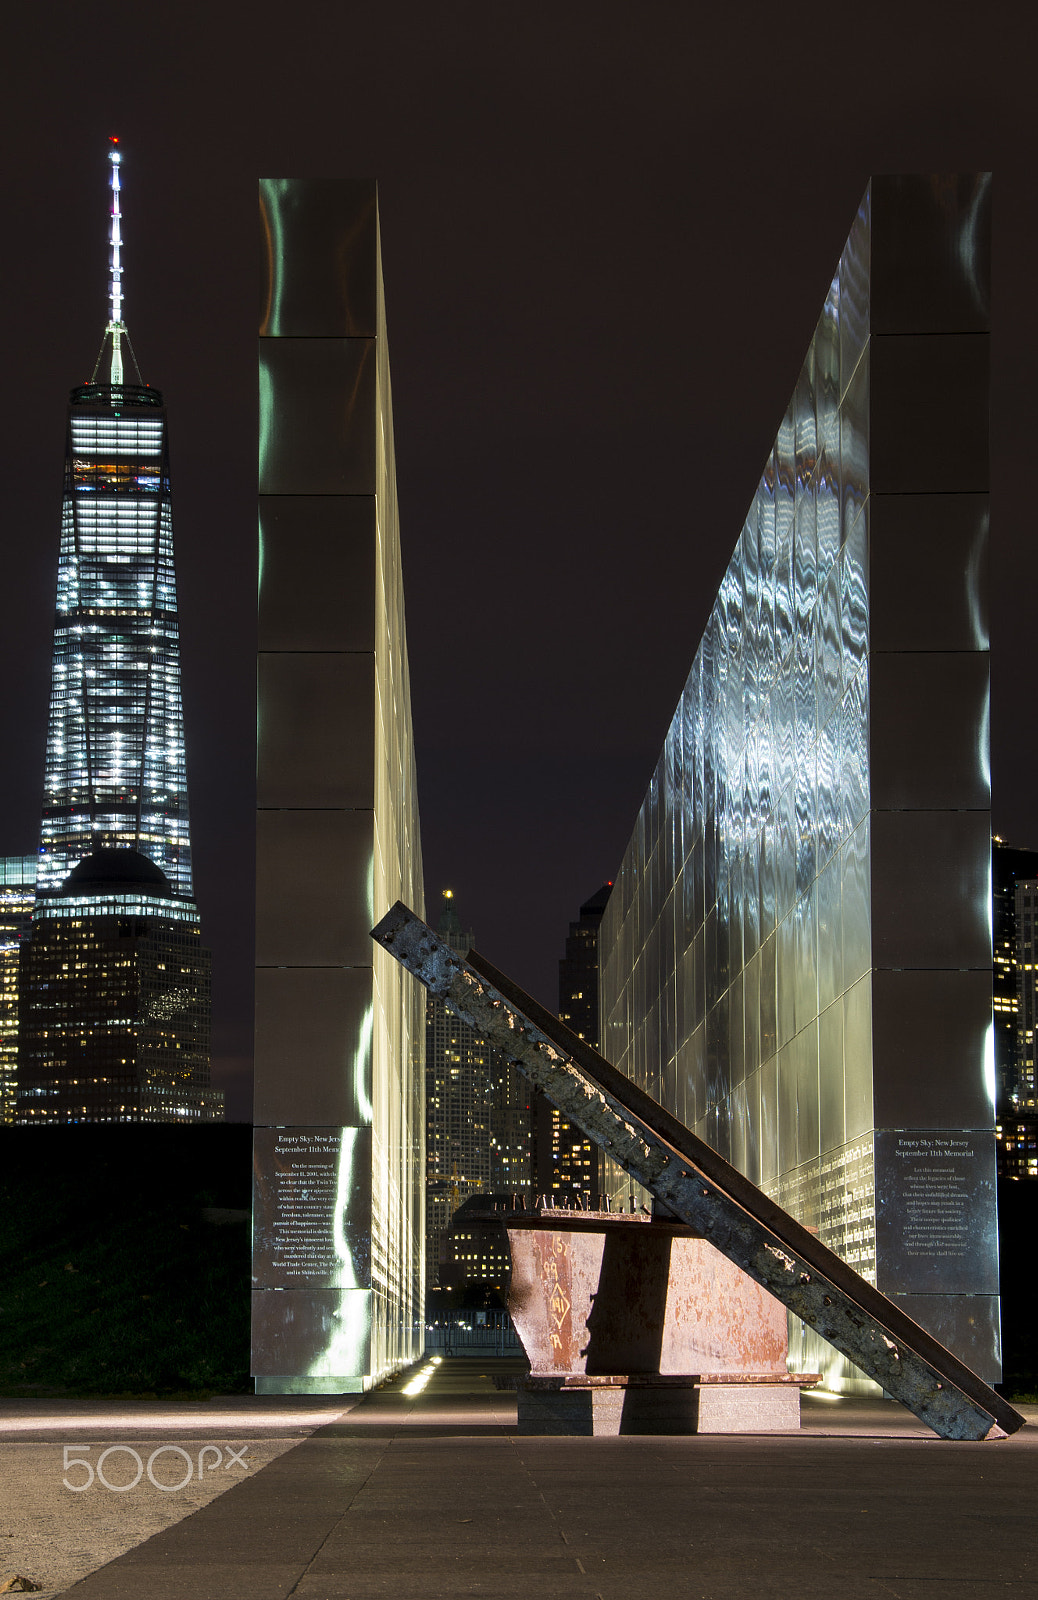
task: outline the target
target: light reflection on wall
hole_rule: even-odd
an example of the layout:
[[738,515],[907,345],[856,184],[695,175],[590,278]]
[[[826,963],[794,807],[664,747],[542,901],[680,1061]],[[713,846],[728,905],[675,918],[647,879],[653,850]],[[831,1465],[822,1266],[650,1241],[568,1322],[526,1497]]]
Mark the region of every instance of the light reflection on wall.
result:
[[[602,926],[601,1022],[604,1053],[858,1269],[992,1377],[997,1370],[997,1278],[992,1271],[993,1187],[986,1179],[991,1116],[985,1081],[984,971],[990,972],[990,918],[979,904],[990,834],[986,653],[986,383],[977,343],[986,339],[986,308],[970,299],[986,258],[979,230],[986,179],[878,180],[865,194],[717,598],[624,857]],[[899,1258],[892,1199],[883,1210],[887,1256],[877,1253],[877,1172],[886,1197],[900,1168],[877,1167],[877,1129],[966,1128],[984,1249],[943,1282]],[[792,1353],[836,1387],[863,1387],[854,1368],[796,1325]],[[920,293],[912,271],[924,259],[935,280]],[[942,1007],[962,1025],[946,1047]],[[611,1188],[622,1204],[629,1182],[614,1169]],[[874,1060],[874,1027],[883,1035],[883,1061]],[[915,726],[902,706],[919,701]],[[874,195],[884,218],[876,234]]]
[[[423,1350],[424,1000],[417,983],[370,940],[370,929],[395,900],[424,905],[398,523],[391,397],[375,186],[365,182],[265,180],[259,185],[268,288],[260,342],[260,616],[258,817],[256,1132],[253,1369],[260,1392],[346,1392],[367,1387],[419,1356]],[[288,1180],[280,1151],[288,1140],[308,1153]]]

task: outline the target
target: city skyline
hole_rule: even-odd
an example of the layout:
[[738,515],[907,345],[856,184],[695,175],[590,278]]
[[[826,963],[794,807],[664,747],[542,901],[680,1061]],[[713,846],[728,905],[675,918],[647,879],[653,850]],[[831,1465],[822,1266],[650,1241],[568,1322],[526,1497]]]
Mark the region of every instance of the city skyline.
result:
[[[378,177],[386,257],[420,799],[429,884],[453,880],[493,960],[552,1002],[558,934],[589,885],[613,874],[730,550],[728,531],[753,490],[836,257],[869,172],[991,167],[995,175],[992,405],[993,557],[993,823],[1015,845],[1037,840],[1035,754],[1018,734],[1028,719],[1026,644],[1038,556],[1029,537],[1028,452],[1036,417],[1028,376],[1038,344],[1038,322],[1028,283],[1035,231],[1027,156],[1032,116],[1019,40],[935,38],[926,7],[899,10],[897,59],[882,47],[883,31],[838,23],[830,50],[846,64],[836,138],[800,152],[796,120],[824,111],[825,83],[788,39],[746,53],[731,22],[702,27],[651,6],[633,37],[618,12],[596,13],[590,58],[583,16],[525,18],[505,40],[493,21],[440,38],[416,10],[400,32],[374,18],[338,24],[316,16],[290,43],[293,74],[274,110],[258,93],[261,57],[220,9],[205,53],[138,17],[125,42],[156,66],[146,82],[128,75],[84,108],[81,75],[104,82],[102,41],[85,32],[61,60],[27,20],[20,81],[5,108],[11,150],[32,146],[9,170],[9,205],[34,247],[9,259],[12,383],[0,422],[14,462],[4,495],[10,583],[20,602],[2,646],[8,677],[19,685],[0,710],[0,735],[23,762],[0,807],[5,852],[34,846],[61,454],[52,398],[90,370],[66,371],[98,289],[97,148],[121,126],[142,202],[125,227],[137,289],[130,321],[174,408],[179,571],[196,867],[216,962],[218,1068],[244,1116],[251,1035],[250,938],[240,912],[252,876],[252,305],[255,170],[330,171]],[[333,109],[332,63],[346,46],[388,66],[384,81],[353,84],[346,113]],[[465,665],[465,725],[446,708],[445,659]],[[28,99],[44,87],[54,114],[39,129]]]

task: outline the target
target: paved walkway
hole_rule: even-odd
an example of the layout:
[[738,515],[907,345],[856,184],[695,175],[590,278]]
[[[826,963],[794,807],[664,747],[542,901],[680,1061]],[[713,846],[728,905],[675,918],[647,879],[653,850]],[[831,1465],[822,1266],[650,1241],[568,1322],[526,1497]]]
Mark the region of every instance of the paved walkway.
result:
[[[1038,1593],[1038,1426],[990,1445],[943,1443],[893,1404],[804,1398],[804,1428],[797,1434],[749,1437],[519,1438],[515,1431],[515,1396],[494,1390],[488,1363],[458,1360],[442,1364],[421,1396],[406,1396],[399,1381],[323,1425],[190,1515],[147,1538],[67,1590],[70,1600],[366,1600],[382,1595],[417,1600],[478,1596],[493,1600],[648,1600],[663,1594],[686,1600],[969,1600],[1034,1600]],[[311,1412],[301,1428],[323,1421]]]

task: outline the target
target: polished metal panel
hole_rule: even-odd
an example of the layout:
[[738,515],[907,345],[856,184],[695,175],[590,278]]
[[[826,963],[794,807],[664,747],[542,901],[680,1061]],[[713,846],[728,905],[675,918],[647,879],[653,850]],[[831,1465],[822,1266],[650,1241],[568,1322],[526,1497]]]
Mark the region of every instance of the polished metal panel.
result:
[[261,339],[259,360],[260,400],[259,491],[261,495],[370,495],[376,493],[376,342],[371,339],[284,339]]
[[856,981],[874,962],[872,897],[873,893],[870,822],[867,818],[848,837],[841,851],[841,902],[843,982],[846,987]]
[[872,886],[873,963],[876,967],[975,969],[991,972],[992,958],[990,918],[990,818],[987,812],[918,811],[872,813],[872,859],[883,863],[883,872],[874,872]]
[[[668,1050],[667,996],[676,981],[679,1041],[711,1011],[700,1078],[687,1051],[673,1107],[694,1108],[696,1126],[761,1177],[772,1197],[802,1217],[818,1217],[825,1237],[864,1273],[877,1271],[872,1142],[882,1096],[898,1105],[893,1067],[873,1037],[873,985],[886,972],[938,968],[955,983],[990,970],[987,907],[989,796],[986,580],[987,336],[980,316],[987,221],[985,183],[966,180],[879,180],[882,205],[864,197],[671,724],[662,760],[635,826],[602,929],[603,1039],[624,1039],[617,1061],[646,1088],[659,1083],[658,1049]],[[820,1361],[836,1387],[853,1390],[861,1378],[805,1337],[803,1360]],[[788,1139],[790,1103],[778,1090],[787,1050],[796,1058],[798,1135]],[[674,884],[682,902],[671,967],[668,927],[656,924]],[[727,986],[730,1069],[717,1056],[717,1021]],[[936,996],[919,992],[913,1038],[932,1025]],[[942,280],[905,285],[890,278],[922,262]],[[872,327],[870,308],[879,295],[884,327]],[[809,1058],[812,1089],[799,1090]]]
[[971,1293],[966,1295],[932,1294],[897,1294],[896,1303],[907,1315],[947,1346],[961,1352],[969,1367],[988,1383],[998,1383],[1002,1377],[1000,1303],[998,1294]]
[[[397,898],[422,901],[422,867],[407,662],[388,355],[374,183],[265,179],[260,185],[262,288],[259,352],[260,640],[257,856],[257,1005],[256,1144],[261,1193],[254,1368],[262,1392],[322,1393],[366,1388],[420,1355],[424,1340],[424,999],[418,986],[366,938],[372,920]],[[339,1139],[334,1225],[325,1204],[309,1256],[263,1251],[276,1130],[301,1124]],[[322,1265],[330,1233],[336,1259]],[[370,1291],[367,1259],[378,1263]]]
[[290,180],[260,179],[260,332],[262,336],[376,336],[377,330],[378,232],[376,185],[372,180]]
[[871,325],[873,334],[983,332],[990,327],[990,231],[991,173],[883,176],[872,179]]
[[258,659],[258,744],[257,802],[260,807],[370,808],[374,803],[373,755],[375,711],[373,654],[365,652],[296,652],[261,652]]
[[873,337],[870,342],[871,394],[870,472],[872,490],[877,493],[946,492],[983,492],[989,488],[988,421],[989,337],[984,333]]
[[915,1127],[925,1122],[946,1129],[991,1129],[994,1115],[992,1070],[989,1058],[992,1021],[992,988],[989,970],[970,972],[941,970],[879,971],[873,973],[873,1046],[877,1067],[874,1090],[877,1127]]
[[871,780],[873,805],[890,810],[955,809],[986,809],[990,807],[990,694],[987,652],[873,652],[871,660],[871,691],[874,714],[871,743]]
[[295,1122],[313,1126],[363,1126],[372,1120],[372,1052],[374,999],[371,968],[278,968],[259,968],[256,974],[255,1123],[275,1127]]
[[801,1167],[817,1161],[821,1150],[820,1137],[818,1031],[817,1020],[813,1020],[797,1034],[796,1042],[796,1098],[797,1138],[796,1164]]
[[869,339],[871,321],[870,306],[872,288],[871,273],[872,232],[871,182],[862,199],[847,239],[838,268],[840,323],[840,395],[842,404],[853,382]]
[[[843,992],[842,857],[837,856],[830,860],[817,878],[817,962],[812,951],[808,950],[805,930],[803,958],[809,972],[818,974],[814,996],[806,992],[803,1013],[805,1021],[817,1015],[820,1008],[825,1009]],[[811,903],[806,900],[800,903],[805,907]]]
[[275,496],[261,497],[259,504],[259,534],[260,540],[258,638],[261,651],[314,650],[375,650],[375,612],[374,593],[377,526],[375,496]]
[[[272,1392],[333,1393],[362,1388],[360,1376],[370,1371],[372,1360],[372,1329],[373,1293],[369,1290],[300,1288],[277,1291],[259,1291],[252,1294],[252,1333],[253,1369],[256,1377],[288,1380]],[[353,1385],[341,1383],[342,1378],[355,1378]]]
[[371,963],[366,923],[370,921],[373,906],[374,826],[371,811],[263,810],[257,814],[257,966],[359,966]]
[[861,514],[870,490],[870,430],[872,413],[871,396],[871,343],[851,376],[840,410],[840,430],[839,500],[843,537],[848,534]]
[[846,1140],[844,1053],[844,1014],[841,998],[820,1013],[818,1021],[819,1084],[819,1121],[821,1150],[828,1152],[843,1146]]
[[797,1128],[798,1106],[797,1090],[798,1074],[798,1049],[795,1041],[781,1047],[776,1058],[778,1110],[778,1156],[777,1171],[784,1173],[796,1167],[798,1162],[798,1137]]
[[865,975],[843,993],[844,1025],[844,1064],[845,1138],[852,1141],[873,1128],[873,1069],[874,1055],[872,1025],[872,986],[870,975]]
[[989,503],[988,494],[875,495],[870,501],[870,582],[872,591],[871,638],[873,651],[986,651],[989,646],[988,585]]

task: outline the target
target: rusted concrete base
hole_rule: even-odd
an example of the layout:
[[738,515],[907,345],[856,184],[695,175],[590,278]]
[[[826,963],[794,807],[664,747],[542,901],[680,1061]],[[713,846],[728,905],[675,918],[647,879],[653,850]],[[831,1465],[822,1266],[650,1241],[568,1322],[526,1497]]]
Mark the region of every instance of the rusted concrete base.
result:
[[616,1436],[622,1434],[728,1434],[796,1431],[800,1426],[800,1390],[797,1383],[703,1383],[693,1378],[652,1383],[651,1377],[582,1379],[572,1376],[564,1380],[533,1376],[518,1385],[518,1432],[524,1435]]

